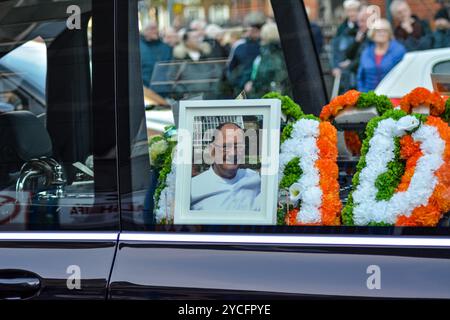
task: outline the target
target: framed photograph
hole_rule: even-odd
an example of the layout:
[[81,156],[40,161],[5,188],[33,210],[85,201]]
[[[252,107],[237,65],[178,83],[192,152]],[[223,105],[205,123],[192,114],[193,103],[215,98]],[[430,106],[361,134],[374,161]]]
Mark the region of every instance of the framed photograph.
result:
[[176,158],[176,182],[174,224],[215,225],[276,225],[277,209],[280,126],[281,105],[279,99],[215,100],[181,101],[179,111],[178,144]]

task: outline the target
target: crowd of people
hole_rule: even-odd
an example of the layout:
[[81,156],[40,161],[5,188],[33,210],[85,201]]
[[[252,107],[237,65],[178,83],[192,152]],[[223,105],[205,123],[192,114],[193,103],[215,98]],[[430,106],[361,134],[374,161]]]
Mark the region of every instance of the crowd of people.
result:
[[226,29],[214,24],[209,24],[201,20],[194,20],[187,27],[178,29],[171,27],[160,32],[156,23],[149,23],[143,29],[140,41],[143,84],[147,87],[152,88],[151,79],[157,62],[166,61],[182,61],[195,62],[216,59],[226,60],[225,67],[222,71],[220,88],[222,97],[236,97],[244,91],[247,97],[259,97],[266,92],[275,90],[288,95],[290,90],[288,76],[277,27],[274,21],[260,13],[252,12],[245,17],[242,27],[237,27]]
[[[182,61],[195,62],[213,59],[221,59],[226,62],[221,70],[219,92],[215,92],[214,98],[233,98],[244,92],[249,98],[258,97],[269,91],[277,91],[283,94],[291,94],[288,75],[276,22],[259,12],[251,12],[245,18],[242,26],[225,29],[218,25],[209,24],[202,20],[194,20],[185,27],[179,24],[160,30],[155,22],[150,23],[143,28],[140,41],[143,83],[147,87],[152,88],[151,80],[156,64],[162,61]],[[432,22],[420,19],[411,9],[406,0],[393,0],[388,8],[391,14],[392,22],[380,17],[374,18],[373,7],[357,0],[345,0],[343,4],[345,19],[338,27],[335,35],[329,43],[329,59],[333,76],[340,79],[339,91],[343,92],[352,89],[366,92],[374,89],[394,66],[401,61],[405,53],[412,51],[450,47],[449,7],[443,4],[436,13]],[[311,28],[317,51],[321,52],[325,42],[319,26],[311,21]],[[164,94],[153,88],[157,93]],[[198,77],[202,76],[199,71]]]
[[393,0],[389,8],[393,21],[393,25],[387,20],[382,18],[372,19],[374,12],[370,6],[363,5],[357,0],[347,0],[343,3],[346,19],[338,28],[335,36],[331,42],[331,63],[333,76],[340,78],[340,92],[346,91],[350,89],[356,89],[363,92],[374,90],[385,76],[395,65],[401,61],[406,52],[450,47],[450,35],[449,8],[443,4],[435,14],[433,23],[434,31],[430,26],[429,22],[421,19],[414,13],[406,0]]

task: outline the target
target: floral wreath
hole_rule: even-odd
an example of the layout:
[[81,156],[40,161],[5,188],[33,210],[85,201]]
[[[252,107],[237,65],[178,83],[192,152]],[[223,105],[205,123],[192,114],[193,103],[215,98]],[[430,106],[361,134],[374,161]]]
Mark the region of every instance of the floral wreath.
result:
[[169,224],[173,223],[173,216],[175,201],[176,168],[172,160],[175,150],[177,142],[175,138],[175,126],[170,126],[165,128],[165,133],[161,136],[156,136],[151,139],[149,143],[150,165],[159,171],[158,182],[153,197],[155,205],[154,208],[154,213],[157,224]]
[[366,138],[363,142],[361,153],[361,157],[357,166],[357,172],[353,178],[353,189],[342,212],[343,223],[347,225],[370,226],[436,226],[443,214],[450,210],[450,129],[447,123],[437,117],[417,114],[409,115],[402,110],[391,110],[382,115],[369,121],[366,130]]
[[[279,172],[279,190],[288,190],[289,200],[279,208],[278,215],[279,224],[296,225],[340,225],[340,218],[341,202],[339,197],[338,168],[336,163],[337,155],[337,132],[330,122],[321,122],[318,118],[311,115],[303,115],[294,123],[289,123],[282,132]],[[289,205],[293,204],[292,210]]]
[[[362,93],[355,90],[350,90],[345,93],[332,99],[330,103],[323,107],[320,116],[321,120],[326,121],[332,121],[340,112],[349,107],[355,107],[358,109],[366,109],[372,107],[376,108],[378,115],[382,115],[386,111],[393,109],[393,105],[387,96],[382,95],[378,95],[371,91],[367,93]],[[357,131],[345,130],[344,133],[345,143],[349,151],[355,156],[359,156],[362,144],[361,140],[364,138],[359,135]]]
[[322,108],[320,115],[320,119],[323,121],[330,121],[334,119],[340,112],[346,108],[351,107],[355,107],[359,109],[363,109],[371,107],[375,107],[377,111],[378,115],[382,115],[386,111],[393,109],[393,105],[387,96],[383,95],[378,95],[371,91],[367,93],[362,93],[356,90],[350,90],[345,93],[332,99],[330,103]]
[[430,115],[435,116],[441,116],[446,110],[446,103],[440,94],[436,92],[432,92],[427,89],[422,87],[418,87],[413,90],[402,98],[400,102],[400,108],[409,114],[413,112],[413,108],[425,106],[430,108]]

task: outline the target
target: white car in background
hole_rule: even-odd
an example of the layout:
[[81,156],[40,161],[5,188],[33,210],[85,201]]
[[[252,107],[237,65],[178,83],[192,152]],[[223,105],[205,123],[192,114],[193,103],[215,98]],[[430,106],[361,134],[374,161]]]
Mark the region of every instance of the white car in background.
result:
[[431,73],[450,74],[450,48],[443,48],[441,49],[435,49],[411,52],[406,54],[401,62],[394,67],[385,77],[375,89],[375,93],[388,96],[396,106],[402,97],[417,87],[424,87],[430,90],[434,90],[431,79]]

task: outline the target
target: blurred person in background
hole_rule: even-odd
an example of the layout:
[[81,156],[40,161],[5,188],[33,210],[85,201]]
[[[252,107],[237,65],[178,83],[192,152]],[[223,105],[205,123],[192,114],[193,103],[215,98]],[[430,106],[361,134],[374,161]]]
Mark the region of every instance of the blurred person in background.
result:
[[437,48],[441,48],[450,47],[450,25],[449,12],[447,8],[443,7],[437,12],[434,18],[435,31],[433,32],[432,39],[432,47],[436,49]]
[[251,78],[252,68],[253,62],[260,53],[260,38],[261,28],[264,24],[266,20],[265,16],[259,12],[253,12],[245,16],[244,23],[247,28],[245,38],[235,44],[230,53],[229,62],[227,68],[227,78],[233,89],[236,96],[238,94],[243,90],[245,85]]
[[211,52],[210,57],[213,58],[227,58],[228,56],[227,50],[222,46],[222,42],[224,34],[224,30],[219,26],[215,24],[210,24],[206,27],[205,32],[205,40],[211,47]]
[[196,31],[197,35],[199,41],[202,42],[205,40],[206,32],[206,28],[207,24],[206,21],[205,21],[201,19],[195,19],[197,20],[193,20],[189,25],[189,29],[195,31]]
[[368,31],[368,36],[373,42],[364,49],[361,56],[357,77],[357,89],[362,92],[366,92],[374,90],[388,72],[397,64],[401,61],[406,51],[405,47],[393,38],[393,33],[391,25],[389,21],[385,19],[377,19]]
[[311,19],[311,11],[309,7],[305,6],[309,21],[311,30],[313,37],[315,46],[318,54],[320,54],[322,50],[323,44],[323,35],[320,26]]
[[150,83],[154,68],[156,63],[160,61],[170,61],[172,58],[172,48],[161,40],[159,34],[158,26],[155,22],[151,22],[144,28],[140,38],[141,64],[142,75],[143,81],[144,86],[150,88]]
[[260,55],[254,60],[251,77],[251,81],[247,82],[245,86],[245,90],[250,98],[260,98],[267,92],[275,91],[285,95],[290,95],[289,79],[284,57],[280,42],[280,38],[277,26],[275,23],[266,23],[261,30],[261,42]]
[[347,68],[352,74],[356,76],[358,69],[361,55],[363,51],[371,42],[367,35],[368,31],[368,20],[371,15],[371,12],[367,6],[362,6],[360,11],[358,15],[358,30],[355,36],[354,41],[348,48],[345,53],[346,60],[340,64],[342,68]]
[[173,51],[173,58],[177,60],[184,60],[197,61],[209,58],[211,51],[211,47],[208,43],[201,40],[201,36],[199,34],[197,30],[187,29],[183,34],[181,43],[176,46]]
[[237,45],[241,43],[240,40],[242,39],[243,35],[244,32],[242,27],[238,27],[230,29],[229,29],[225,32],[221,43],[223,47],[227,53],[227,57],[229,57],[231,52]]
[[340,84],[340,92],[343,92],[355,87],[356,81],[352,75],[348,68],[348,64],[345,62],[346,58],[345,54],[349,47],[354,43],[358,28],[357,20],[361,5],[358,0],[345,0],[343,4],[346,17],[345,21],[338,27],[337,32],[331,43],[331,61],[332,73],[334,77],[341,77]]
[[361,5],[360,1],[356,0],[346,0],[343,2],[343,6],[345,14],[345,20],[337,27],[336,38],[349,30],[355,30],[356,32],[357,26],[357,20]]
[[178,34],[174,28],[173,27],[169,27],[165,29],[163,35],[163,42],[173,48],[180,43],[180,38]]
[[390,10],[396,24],[394,31],[395,38],[403,44],[408,51],[431,49],[432,44],[430,35],[431,31],[429,24],[426,20],[422,20],[412,13],[411,8],[405,0],[393,0],[390,6]]

